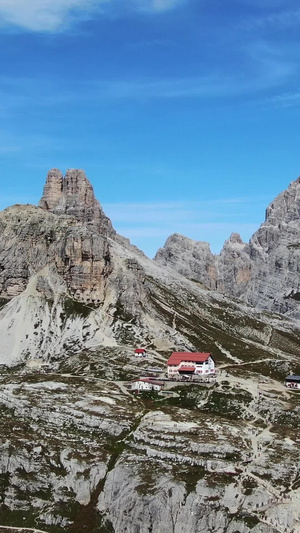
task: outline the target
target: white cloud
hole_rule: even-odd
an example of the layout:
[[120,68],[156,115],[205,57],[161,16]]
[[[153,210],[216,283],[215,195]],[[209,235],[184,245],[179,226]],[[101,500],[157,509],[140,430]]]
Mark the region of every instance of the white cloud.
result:
[[10,24],[25,28],[29,30],[36,31],[53,32],[66,26],[75,18],[79,15],[86,17],[107,0],[0,0],[0,20],[2,25]]
[[[42,32],[46,32],[50,33],[60,31],[70,26],[72,22],[91,18],[96,12],[100,12],[107,8],[118,10],[123,4],[124,0],[24,0],[0,0],[0,26],[14,26],[32,31]],[[127,0],[126,9],[151,13],[161,13],[172,9],[184,3],[187,0]]]

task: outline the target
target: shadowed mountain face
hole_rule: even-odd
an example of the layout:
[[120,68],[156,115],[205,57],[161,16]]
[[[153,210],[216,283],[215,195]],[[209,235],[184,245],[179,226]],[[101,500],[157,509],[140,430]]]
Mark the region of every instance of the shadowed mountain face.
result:
[[[284,388],[281,381],[289,373],[300,373],[300,329],[296,321],[270,312],[259,311],[241,300],[224,294],[230,285],[235,296],[243,297],[253,284],[254,261],[258,266],[280,246],[273,235],[273,246],[264,244],[269,228],[248,246],[234,233],[218,258],[212,255],[208,245],[173,235],[154,263],[115,232],[94,196],[92,187],[82,170],[67,171],[65,179],[58,170],[51,170],[48,176],[40,206],[13,206],[0,213],[0,413],[0,526],[11,526],[10,532],[36,527],[48,533],[74,532],[79,533],[208,533],[291,533],[299,530],[300,512],[299,440],[297,430],[300,406],[297,393]],[[173,383],[175,396],[130,395],[125,382],[148,374],[153,368],[164,377],[167,359],[172,350],[212,352],[218,367],[216,383]],[[136,346],[147,347],[147,358],[136,359],[133,354]],[[290,217],[290,206],[294,201],[294,194],[284,201],[285,217]],[[273,225],[276,208],[272,208],[262,229]]]
[[232,296],[240,298],[255,307],[293,316],[299,319],[300,315],[300,278],[299,271],[300,249],[300,178],[290,184],[287,190],[280,194],[267,208],[265,221],[250,240],[249,244],[243,243],[238,234],[233,234],[225,243],[220,255],[212,255],[207,243],[199,243],[176,234],[170,237],[163,248],[158,251],[154,260],[161,266],[169,266],[190,279],[196,280],[208,288],[212,288]]

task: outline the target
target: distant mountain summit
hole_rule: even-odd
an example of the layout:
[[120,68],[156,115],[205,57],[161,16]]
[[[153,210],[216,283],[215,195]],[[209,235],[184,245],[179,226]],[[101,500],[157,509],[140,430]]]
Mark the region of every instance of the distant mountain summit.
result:
[[58,216],[67,215],[74,216],[78,222],[87,223],[92,223],[98,226],[100,232],[111,236],[115,234],[110,220],[104,213],[98,201],[95,197],[93,188],[84,171],[79,169],[68,169],[65,176],[57,169],[51,169],[48,173],[44,190],[43,195],[39,203],[39,207]]
[[300,198],[300,178],[298,178],[267,207],[265,221],[254,234],[248,244],[243,242],[239,234],[233,233],[225,243],[220,255],[212,255],[208,243],[198,242],[176,234],[168,238],[163,248],[158,251],[154,259],[156,263],[164,267],[168,266],[192,280],[200,282],[205,286],[241,299],[260,309],[265,309],[283,314],[287,313],[296,318],[300,317]]
[[187,278],[201,283],[208,288],[216,289],[217,283],[217,274],[215,257],[211,252],[209,243],[200,241],[196,241],[176,233],[170,236],[167,240],[163,248],[159,248],[153,260],[162,267],[169,266]]

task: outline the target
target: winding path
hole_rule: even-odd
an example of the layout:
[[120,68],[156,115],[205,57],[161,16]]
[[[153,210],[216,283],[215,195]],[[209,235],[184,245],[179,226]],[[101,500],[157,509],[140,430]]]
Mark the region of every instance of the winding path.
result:
[[10,531],[10,533],[14,533],[17,531],[19,531],[23,533],[30,533],[28,532],[35,533],[48,533],[46,532],[38,529],[30,528],[16,527],[0,525],[0,533],[2,533],[2,530]]

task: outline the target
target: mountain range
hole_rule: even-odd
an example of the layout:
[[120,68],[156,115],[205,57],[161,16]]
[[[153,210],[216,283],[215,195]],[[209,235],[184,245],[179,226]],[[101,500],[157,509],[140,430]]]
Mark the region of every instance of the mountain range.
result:
[[[298,257],[300,244],[300,179],[295,181],[268,206],[265,221],[246,245],[237,233],[231,235],[218,256],[211,253],[209,244],[192,240],[177,234],[171,236],[152,260],[116,232],[94,196],[93,187],[82,170],[70,169],[64,177],[58,169],[50,170],[39,205],[15,205],[0,212],[0,411],[2,419],[0,473],[0,528],[39,528],[48,533],[71,531],[78,533],[223,533],[294,533],[300,531],[300,490],[298,421],[300,408],[297,392],[287,391],[282,383],[287,373],[300,373],[300,298]],[[126,383],[155,369],[163,375],[171,351],[198,351],[212,353],[218,365],[216,384],[173,384],[175,396],[132,395],[126,388]],[[135,346],[147,348],[148,357],[138,362],[133,354]]]
[[[116,233],[95,197],[92,186],[82,170],[68,170],[65,177],[56,168],[48,173],[43,195],[38,207],[30,205],[14,205],[0,213],[0,294],[2,309],[0,317],[0,330],[3,341],[0,353],[3,362],[14,362],[29,355],[47,357],[58,355],[74,344],[80,348],[94,344],[141,343],[162,349],[211,348],[209,338],[194,335],[192,322],[205,320],[209,317],[210,326],[226,331],[232,336],[239,320],[226,318],[227,314],[245,314],[255,330],[254,337],[260,337],[254,324],[262,320],[261,330],[276,326],[281,329],[282,317],[267,318],[266,311],[294,319],[299,317],[299,240],[300,180],[294,182],[270,204],[266,212],[266,220],[246,245],[237,234],[232,234],[219,255],[213,255],[207,243],[197,242],[176,234],[171,236],[152,261],[127,240]],[[287,327],[297,332],[298,324],[292,321]],[[218,313],[211,310],[216,306],[224,311]]]

